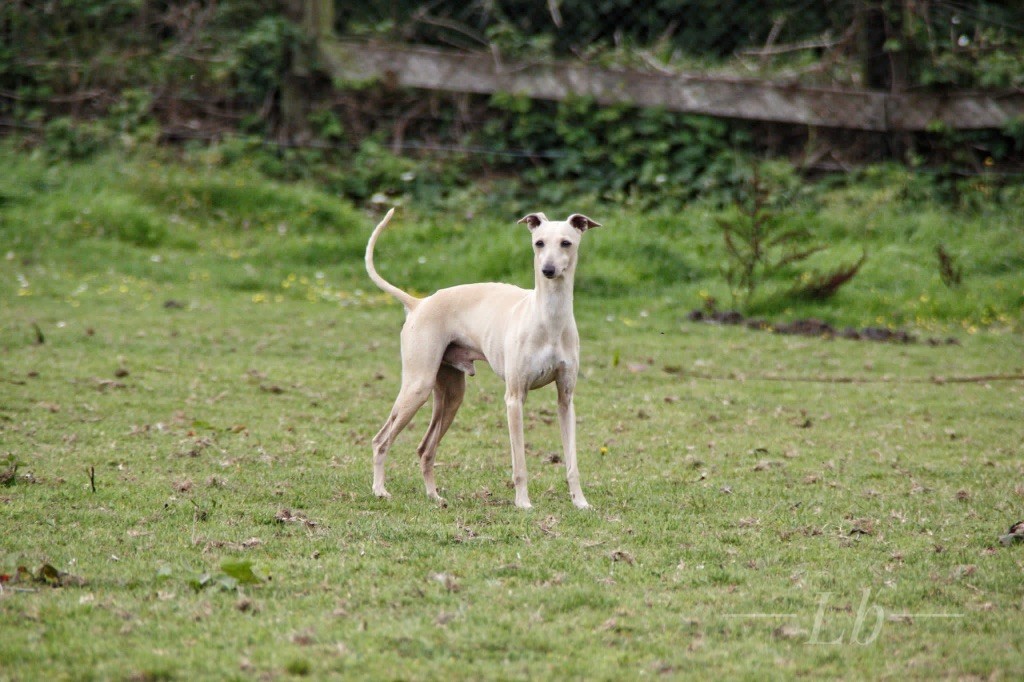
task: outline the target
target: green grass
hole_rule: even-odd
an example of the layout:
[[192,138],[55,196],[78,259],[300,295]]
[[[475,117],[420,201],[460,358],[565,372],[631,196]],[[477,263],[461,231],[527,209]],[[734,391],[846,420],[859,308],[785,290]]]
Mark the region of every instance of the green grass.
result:
[[[13,454],[18,472],[0,491],[0,574],[48,564],[86,579],[84,587],[5,582],[0,598],[0,679],[464,678],[986,678],[1023,676],[1024,546],[1002,547],[996,538],[1024,515],[1022,380],[933,381],[1024,372],[1020,326],[1019,217],[1009,212],[965,216],[877,201],[884,188],[857,187],[827,201],[819,216],[840,248],[853,249],[862,230],[874,264],[832,307],[792,304],[790,315],[819,314],[839,323],[897,322],[960,339],[961,346],[891,345],[788,337],[683,322],[702,292],[718,296],[714,228],[698,206],[679,215],[634,215],[608,206],[577,207],[607,225],[586,235],[576,309],[584,348],[578,401],[581,472],[592,512],[573,510],[558,453],[553,388],[533,393],[527,406],[527,453],[534,512],[513,508],[500,381],[482,367],[439,454],[438,482],[450,505],[439,509],[424,496],[414,448],[428,417],[424,411],[391,452],[388,503],[371,496],[369,444],[397,392],[399,307],[372,291],[362,272],[361,247],[375,219],[306,187],[275,184],[241,171],[109,159],[53,169],[13,156],[0,207],[0,317],[0,459]],[[421,291],[487,276],[529,283],[523,228],[496,219],[409,215],[381,240],[377,264],[390,279]],[[966,291],[946,292],[927,258],[939,237],[964,259]],[[231,561],[249,561],[262,583],[237,586],[223,576]]]
[[[266,300],[319,300],[345,302],[369,294],[361,259],[368,230],[378,218],[310,186],[270,182],[242,162],[225,168],[215,152],[193,154],[185,163],[111,155],[89,163],[56,166],[0,150],[7,173],[0,195],[0,233],[11,276],[22,275],[20,294],[75,298],[82,285],[103,291],[128,286],[148,287],[152,295],[186,275],[214,291],[230,288]],[[818,190],[798,220],[810,223],[815,242],[831,247],[806,263],[806,270],[825,270],[869,254],[862,273],[829,302],[806,302],[785,296],[800,271],[786,272],[787,278],[765,283],[750,312],[775,318],[820,317],[839,325],[907,325],[921,329],[1024,328],[1024,218],[1011,191],[1002,203],[992,200],[985,210],[956,211],[913,196],[918,182],[904,171],[880,168],[855,182]],[[414,205],[403,209],[378,247],[379,270],[402,286],[423,293],[456,283],[495,280],[531,285],[533,276],[519,254],[526,239],[515,221],[525,211],[543,208],[552,216],[584,211],[607,226],[588,235],[577,284],[579,295],[604,300],[615,310],[643,299],[647,313],[680,317],[710,297],[723,309],[733,304],[721,273],[725,256],[715,210],[704,205],[642,213],[584,198],[573,206],[495,209],[482,190],[458,195],[443,212],[418,213]],[[963,269],[963,285],[952,290],[942,283],[934,251],[941,243]]]

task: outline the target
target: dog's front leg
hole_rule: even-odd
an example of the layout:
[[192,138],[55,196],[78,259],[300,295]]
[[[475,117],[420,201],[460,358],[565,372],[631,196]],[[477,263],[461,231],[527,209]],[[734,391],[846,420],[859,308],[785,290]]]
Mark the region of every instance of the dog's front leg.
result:
[[581,489],[580,478],[578,469],[575,437],[576,423],[573,399],[575,377],[569,376],[561,376],[556,379],[558,398],[558,413],[568,486],[573,503],[579,509],[591,508]]
[[527,489],[527,476],[524,441],[523,410],[526,392],[525,387],[521,388],[507,387],[505,399],[511,447],[513,478],[512,478],[515,489],[515,504],[518,508],[525,509],[532,508]]

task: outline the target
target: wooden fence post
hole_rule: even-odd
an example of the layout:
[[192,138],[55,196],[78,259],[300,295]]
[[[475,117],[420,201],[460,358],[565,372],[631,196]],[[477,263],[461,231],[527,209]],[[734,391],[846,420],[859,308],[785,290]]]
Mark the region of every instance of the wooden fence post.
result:
[[304,34],[304,40],[292,50],[290,70],[283,79],[280,99],[282,143],[300,143],[308,141],[311,136],[309,124],[310,102],[312,98],[314,77],[312,59],[318,41],[333,37],[334,6],[332,0],[286,0],[286,6],[289,17],[300,26]]

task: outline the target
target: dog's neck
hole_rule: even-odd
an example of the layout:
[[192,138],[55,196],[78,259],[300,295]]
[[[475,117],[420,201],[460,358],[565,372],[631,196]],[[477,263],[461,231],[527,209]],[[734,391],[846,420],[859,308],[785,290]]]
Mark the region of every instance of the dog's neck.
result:
[[535,272],[534,305],[536,313],[547,328],[558,328],[573,322],[573,305],[574,269],[566,271],[562,276],[555,279],[548,279],[539,272]]

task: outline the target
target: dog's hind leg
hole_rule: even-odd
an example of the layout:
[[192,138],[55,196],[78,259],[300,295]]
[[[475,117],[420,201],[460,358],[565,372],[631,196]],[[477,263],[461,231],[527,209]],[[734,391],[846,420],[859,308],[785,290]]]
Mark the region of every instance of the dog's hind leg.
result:
[[388,451],[397,437],[424,403],[433,388],[433,381],[406,381],[403,377],[403,384],[388,419],[373,439],[373,492],[378,497],[386,498],[391,497],[385,487],[385,462]]
[[421,466],[427,497],[443,505],[446,504],[444,499],[438,495],[434,474],[434,462],[438,445],[452,423],[457,412],[462,403],[466,386],[465,373],[446,364],[442,364],[439,368],[434,387],[434,397],[432,417],[428,428],[417,450],[420,457]]

